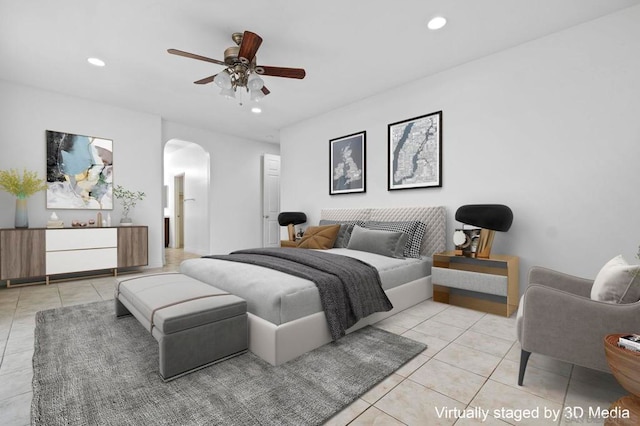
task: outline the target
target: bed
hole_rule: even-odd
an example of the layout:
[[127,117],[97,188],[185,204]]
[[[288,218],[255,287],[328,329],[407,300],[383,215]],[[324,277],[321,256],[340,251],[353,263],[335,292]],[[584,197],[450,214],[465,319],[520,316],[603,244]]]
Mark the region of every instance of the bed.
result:
[[[215,259],[188,259],[181,264],[182,273],[237,295],[247,300],[249,323],[249,350],[273,365],[278,365],[332,341],[325,314],[322,310],[318,291],[313,282],[277,271],[258,266]],[[397,259],[363,251],[335,248],[325,251],[330,253],[357,258],[371,264],[379,271],[383,289],[394,307],[389,311],[372,314],[361,320],[347,330],[348,333],[381,320],[433,296],[430,275],[432,254],[445,250],[445,209],[441,207],[402,207],[375,209],[325,209],[321,211],[321,220],[345,222],[352,221],[400,222],[409,221],[420,221],[426,225],[425,235],[420,245],[419,258]]]

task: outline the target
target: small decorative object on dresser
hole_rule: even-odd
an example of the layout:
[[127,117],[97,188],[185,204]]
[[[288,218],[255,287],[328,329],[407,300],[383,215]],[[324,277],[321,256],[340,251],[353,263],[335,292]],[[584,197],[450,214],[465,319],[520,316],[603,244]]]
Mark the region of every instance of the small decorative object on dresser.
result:
[[39,178],[36,172],[23,170],[22,177],[16,169],[0,170],[0,189],[1,189],[17,197],[16,199],[15,228],[28,228],[28,214],[27,205],[28,197],[38,192],[46,189],[46,184],[44,180]]
[[455,254],[457,255],[469,257],[476,257],[479,240],[481,232],[481,228],[467,228],[463,225],[463,229],[458,229],[454,232],[453,239],[455,246]]
[[131,226],[133,222],[129,215],[135,206],[137,202],[142,200],[145,198],[146,194],[140,191],[134,192],[126,189],[120,185],[114,186],[113,196],[119,200],[123,207],[123,214],[120,220],[120,226]]
[[635,425],[640,424],[640,352],[630,350],[617,346],[621,337],[627,336],[630,334],[611,334],[604,337],[604,347],[607,362],[614,376],[620,385],[631,394],[618,399],[610,407],[608,412],[615,413],[620,413],[619,418],[615,417],[608,418],[605,422],[605,425]]
[[53,212],[50,217],[50,218],[47,223],[47,228],[63,228],[64,226],[64,222],[58,218],[57,213]]

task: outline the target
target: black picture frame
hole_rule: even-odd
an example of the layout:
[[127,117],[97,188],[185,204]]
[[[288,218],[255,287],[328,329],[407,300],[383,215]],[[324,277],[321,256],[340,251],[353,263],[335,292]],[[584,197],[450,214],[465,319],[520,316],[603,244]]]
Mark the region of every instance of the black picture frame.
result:
[[431,188],[442,187],[442,110],[394,123],[388,125],[388,191],[420,188]]
[[366,131],[362,131],[356,133],[329,140],[329,194],[334,195],[366,192]]

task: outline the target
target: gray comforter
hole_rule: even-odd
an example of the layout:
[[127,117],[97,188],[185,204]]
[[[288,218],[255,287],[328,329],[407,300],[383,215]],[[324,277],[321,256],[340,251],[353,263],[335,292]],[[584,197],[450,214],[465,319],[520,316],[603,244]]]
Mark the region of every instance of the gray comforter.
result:
[[314,282],[318,289],[333,341],[345,335],[345,330],[353,325],[359,320],[373,313],[390,311],[393,307],[382,288],[378,271],[372,266],[357,259],[317,251],[292,248],[266,248],[235,251],[229,255],[215,256],[204,256],[208,258],[247,263],[270,268]]

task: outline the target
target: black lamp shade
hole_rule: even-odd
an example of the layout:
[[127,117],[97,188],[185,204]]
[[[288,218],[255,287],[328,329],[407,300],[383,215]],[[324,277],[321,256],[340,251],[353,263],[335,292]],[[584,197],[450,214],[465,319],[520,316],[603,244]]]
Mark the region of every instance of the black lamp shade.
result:
[[291,224],[296,225],[301,224],[306,222],[307,220],[306,214],[302,212],[281,212],[278,216],[278,221],[280,226],[287,226]]
[[455,212],[455,219],[460,222],[481,228],[497,231],[505,232],[509,230],[513,221],[513,214],[511,209],[505,205],[495,204],[478,204],[474,205],[463,205]]

